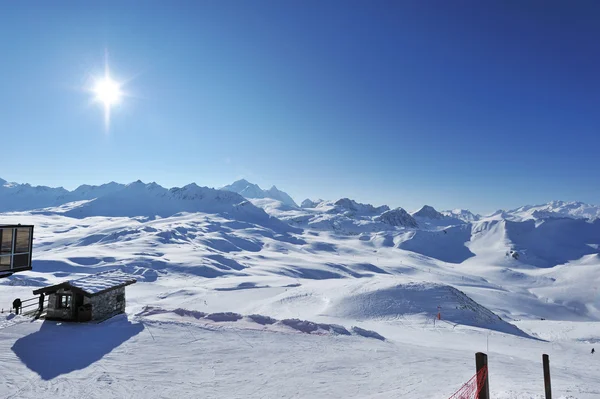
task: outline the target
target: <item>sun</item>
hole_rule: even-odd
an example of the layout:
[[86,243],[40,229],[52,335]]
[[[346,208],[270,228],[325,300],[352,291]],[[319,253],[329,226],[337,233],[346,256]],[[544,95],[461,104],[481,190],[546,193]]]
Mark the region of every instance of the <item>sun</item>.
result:
[[95,96],[95,100],[103,104],[105,108],[109,108],[114,105],[120,103],[123,94],[119,83],[113,80],[107,75],[100,80],[97,81],[93,89]]

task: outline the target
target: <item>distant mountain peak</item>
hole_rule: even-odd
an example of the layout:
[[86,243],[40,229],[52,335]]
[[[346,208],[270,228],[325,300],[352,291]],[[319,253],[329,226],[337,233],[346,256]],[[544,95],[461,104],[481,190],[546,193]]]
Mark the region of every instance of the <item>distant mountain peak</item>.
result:
[[554,200],[545,204],[535,205],[527,205],[506,212],[507,217],[519,220],[535,219],[558,218],[590,219],[591,220],[600,218],[600,206],[596,205],[588,204],[578,201],[570,201]]
[[441,211],[441,214],[447,217],[455,218],[461,220],[465,222],[472,222],[477,221],[481,219],[481,215],[472,213],[472,212],[466,209],[455,209],[447,211]]
[[421,209],[413,213],[412,214],[413,217],[419,217],[433,219],[441,219],[445,216],[444,215],[436,210],[432,206],[426,205],[424,205]]
[[383,205],[378,207],[368,204],[359,203],[354,200],[347,198],[342,198],[333,203],[335,206],[344,210],[352,212],[363,213],[375,214],[382,213],[391,209],[387,205]]
[[394,226],[400,226],[405,227],[414,228],[418,227],[418,223],[407,211],[400,207],[394,209],[388,210],[383,213],[374,220]]
[[320,204],[324,202],[325,201],[321,199],[313,200],[306,198],[301,204],[301,208],[315,208]]
[[280,190],[274,185],[270,189],[266,190],[261,189],[258,185],[250,182],[245,179],[240,179],[227,186],[222,187],[221,190],[234,192],[239,194],[246,198],[256,199],[265,198],[269,198],[277,200],[289,206],[298,207],[294,200],[286,193]]

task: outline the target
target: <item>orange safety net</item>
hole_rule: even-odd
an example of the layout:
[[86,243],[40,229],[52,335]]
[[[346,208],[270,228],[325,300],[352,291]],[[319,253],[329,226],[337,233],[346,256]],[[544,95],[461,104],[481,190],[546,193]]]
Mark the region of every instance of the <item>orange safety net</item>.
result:
[[487,379],[487,367],[483,367],[481,370],[468,381],[457,391],[448,399],[477,399],[479,396],[479,394],[483,388],[484,384]]

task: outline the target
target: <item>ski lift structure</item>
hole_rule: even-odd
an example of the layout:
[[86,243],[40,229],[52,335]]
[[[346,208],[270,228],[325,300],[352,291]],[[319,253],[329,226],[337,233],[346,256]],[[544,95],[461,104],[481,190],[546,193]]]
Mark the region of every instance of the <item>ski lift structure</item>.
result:
[[34,225],[0,225],[0,278],[7,277],[15,273],[32,270],[32,253],[33,235]]

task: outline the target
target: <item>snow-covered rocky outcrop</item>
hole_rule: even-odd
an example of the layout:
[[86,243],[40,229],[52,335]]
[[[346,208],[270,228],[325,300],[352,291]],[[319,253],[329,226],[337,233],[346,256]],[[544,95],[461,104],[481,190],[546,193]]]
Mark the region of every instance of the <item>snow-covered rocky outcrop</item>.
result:
[[376,217],[375,220],[388,224],[392,226],[398,226],[412,228],[417,228],[418,224],[416,220],[406,211],[403,208],[399,207],[394,209],[385,211],[381,215]]

